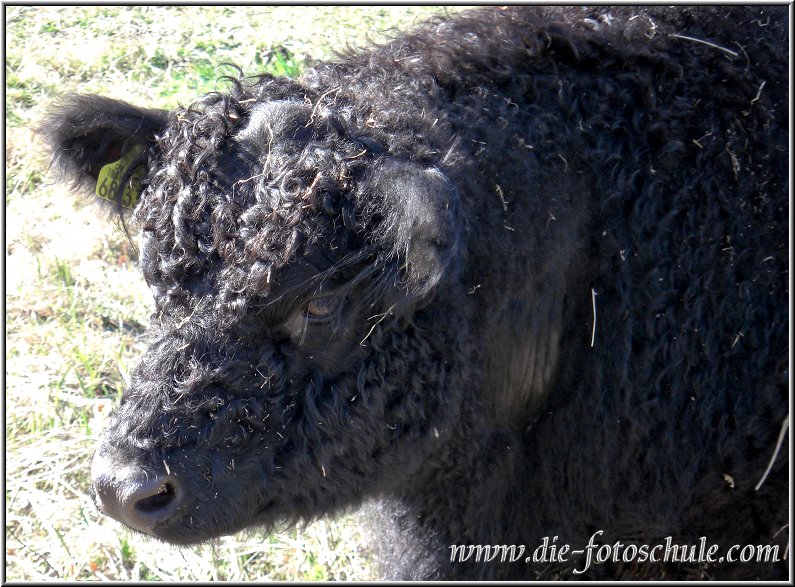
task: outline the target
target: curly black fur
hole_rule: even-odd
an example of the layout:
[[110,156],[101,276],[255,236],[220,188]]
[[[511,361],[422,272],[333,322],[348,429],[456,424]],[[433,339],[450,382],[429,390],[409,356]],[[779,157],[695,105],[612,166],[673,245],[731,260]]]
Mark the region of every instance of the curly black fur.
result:
[[783,8],[625,8],[488,8],[430,22],[388,44],[317,65],[296,81],[268,76],[229,79],[229,89],[165,114],[91,96],[73,98],[44,124],[61,165],[81,184],[95,184],[99,168],[138,144],[147,150],[145,188],[133,216],[142,231],[141,264],[156,301],[150,342],[94,461],[95,490],[100,508],[135,528],[176,544],[195,542],[250,526],[309,520],[371,500],[384,574],[404,578],[785,578],[784,564],[683,564],[606,562],[575,576],[581,558],[555,564],[450,562],[451,544],[524,544],[530,552],[546,536],[579,550],[598,529],[601,544],[657,544],[670,535],[676,544],[748,544],[778,545],[781,559],[788,534],[786,446],[757,491],[788,409],[787,9]]

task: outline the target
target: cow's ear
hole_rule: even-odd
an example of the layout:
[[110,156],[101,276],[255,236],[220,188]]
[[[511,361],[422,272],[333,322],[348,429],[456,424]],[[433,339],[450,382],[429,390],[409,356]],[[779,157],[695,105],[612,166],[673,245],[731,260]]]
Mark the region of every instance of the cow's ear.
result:
[[134,183],[146,172],[146,153],[158,133],[166,126],[167,112],[162,110],[140,108],[121,101],[94,95],[73,95],[64,98],[50,113],[39,128],[52,150],[54,164],[76,187],[131,208],[139,192]]
[[385,159],[374,164],[362,185],[362,195],[369,203],[364,206],[375,210],[375,215],[380,217],[374,231],[381,245],[388,247],[389,254],[398,260],[400,271],[408,294],[414,299],[426,298],[443,278],[456,270],[461,237],[458,221],[459,195],[453,184],[440,170],[410,162]]

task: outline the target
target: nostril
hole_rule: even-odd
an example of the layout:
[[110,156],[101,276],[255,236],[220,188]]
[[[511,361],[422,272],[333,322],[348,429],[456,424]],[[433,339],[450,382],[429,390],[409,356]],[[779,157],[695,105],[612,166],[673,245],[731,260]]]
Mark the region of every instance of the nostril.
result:
[[144,514],[151,514],[167,508],[169,504],[175,500],[176,496],[175,486],[170,482],[165,482],[157,488],[155,494],[138,499],[134,504],[135,509]]
[[174,515],[178,509],[180,494],[175,480],[168,477],[164,478],[159,478],[145,481],[129,482],[125,489],[126,494],[121,501],[121,521],[134,528],[145,531],[150,531],[158,525],[164,522]]
[[150,534],[154,532],[156,527],[168,521],[177,513],[184,498],[178,479],[160,469],[144,468],[131,465],[121,465],[104,450],[100,450],[95,456],[92,466],[94,493],[97,505],[103,513],[133,528]]

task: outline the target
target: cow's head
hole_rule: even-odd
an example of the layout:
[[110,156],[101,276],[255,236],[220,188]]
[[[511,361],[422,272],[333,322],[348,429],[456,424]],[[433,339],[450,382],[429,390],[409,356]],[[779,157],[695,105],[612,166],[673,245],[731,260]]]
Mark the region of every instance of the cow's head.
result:
[[58,164],[77,184],[111,201],[121,214],[127,205],[140,231],[140,262],[156,303],[150,326],[150,345],[138,365],[93,462],[96,501],[103,511],[133,528],[176,543],[195,542],[252,525],[311,518],[357,502],[364,496],[399,484],[444,441],[461,403],[456,398],[468,377],[465,358],[472,350],[466,325],[469,303],[455,283],[461,250],[457,191],[441,169],[392,151],[341,96],[328,97],[291,81],[263,77],[250,86],[235,81],[228,93],[214,93],[173,112],[144,109],[97,96],[72,97],[55,110],[44,126]]

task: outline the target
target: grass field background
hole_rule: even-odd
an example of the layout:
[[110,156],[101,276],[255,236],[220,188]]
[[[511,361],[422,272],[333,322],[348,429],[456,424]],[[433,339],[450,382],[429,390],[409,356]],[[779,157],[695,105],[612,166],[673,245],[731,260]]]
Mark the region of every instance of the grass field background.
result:
[[259,580],[371,579],[372,569],[355,514],[336,520],[320,520],[303,529],[291,529],[265,536],[255,531],[190,548],[170,547],[132,532],[98,513],[89,496],[89,473],[93,447],[142,349],[139,340],[151,311],[150,297],[136,265],[135,253],[120,228],[99,218],[93,206],[77,200],[47,172],[48,153],[33,129],[57,95],[69,92],[99,93],[144,106],[167,108],[188,104],[201,93],[218,89],[216,79],[228,72],[221,63],[236,63],[247,73],[267,72],[296,75],[312,61],[330,58],[333,50],[384,39],[384,30],[407,26],[441,9],[421,7],[112,7],[6,6],[6,20],[6,348],[6,460],[6,580]]

